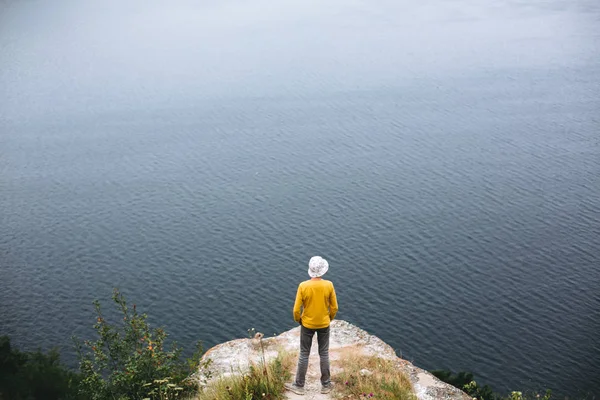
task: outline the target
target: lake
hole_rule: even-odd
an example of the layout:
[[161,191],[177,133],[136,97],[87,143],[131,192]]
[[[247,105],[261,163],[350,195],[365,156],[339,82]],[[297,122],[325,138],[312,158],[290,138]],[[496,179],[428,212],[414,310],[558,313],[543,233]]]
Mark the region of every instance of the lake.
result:
[[247,335],[249,327],[270,335],[295,327],[291,313],[297,284],[307,278],[307,261],[315,254],[328,259],[340,306],[339,316],[384,339],[403,357],[423,368],[474,371],[477,381],[498,391],[546,389],[575,396],[600,395],[600,4],[589,0],[503,1],[490,4],[468,1],[432,2],[266,2],[209,4],[190,2],[164,5],[134,2],[123,4],[8,2],[0,6],[0,88],[3,98],[0,116],[0,331],[25,350],[60,345],[65,362],[76,366],[70,335],[89,337],[94,319],[92,301],[99,298],[107,309],[114,286],[188,350],[199,338],[208,346]]

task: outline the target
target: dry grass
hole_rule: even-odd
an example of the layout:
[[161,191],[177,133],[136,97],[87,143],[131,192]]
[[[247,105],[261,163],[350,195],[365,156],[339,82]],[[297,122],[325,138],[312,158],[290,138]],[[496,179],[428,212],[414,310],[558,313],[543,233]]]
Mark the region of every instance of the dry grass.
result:
[[197,400],[277,400],[285,398],[285,390],[284,386],[285,382],[289,380],[291,376],[290,372],[294,365],[295,355],[285,352],[280,352],[277,358],[267,363],[266,368],[262,362],[251,366],[248,372],[219,379],[213,382],[197,396]]
[[340,359],[334,363],[338,371],[333,378],[336,384],[336,397],[344,399],[356,399],[415,400],[416,397],[409,379],[405,374],[399,371],[393,361],[382,359],[378,357],[362,355],[356,350],[350,350],[341,354]]

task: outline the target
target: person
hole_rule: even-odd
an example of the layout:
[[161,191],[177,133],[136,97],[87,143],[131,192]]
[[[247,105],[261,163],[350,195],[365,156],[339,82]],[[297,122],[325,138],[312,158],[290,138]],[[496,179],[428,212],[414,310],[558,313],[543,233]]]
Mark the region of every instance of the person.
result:
[[328,393],[333,389],[330,375],[329,348],[330,324],[335,317],[338,310],[338,305],[334,286],[332,282],[321,278],[328,271],[329,265],[327,261],[319,256],[310,258],[308,272],[310,279],[299,284],[293,309],[293,316],[295,321],[301,324],[300,341],[300,351],[295,379],[293,383],[287,383],[285,388],[301,396],[305,391],[304,386],[313,336],[317,333],[318,349],[320,360],[321,382],[321,393]]

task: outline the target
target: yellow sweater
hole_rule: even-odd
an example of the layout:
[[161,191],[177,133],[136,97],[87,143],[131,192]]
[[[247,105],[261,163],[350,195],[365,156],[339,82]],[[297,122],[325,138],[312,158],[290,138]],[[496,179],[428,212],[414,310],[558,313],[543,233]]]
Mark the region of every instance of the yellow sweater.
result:
[[[334,318],[338,310],[337,300],[335,290],[332,282],[327,280],[319,279],[321,280],[308,280],[300,283],[297,293],[293,310],[294,320],[301,323],[305,327],[311,329],[318,329],[328,327],[330,323]],[[301,305],[304,311],[301,314]]]

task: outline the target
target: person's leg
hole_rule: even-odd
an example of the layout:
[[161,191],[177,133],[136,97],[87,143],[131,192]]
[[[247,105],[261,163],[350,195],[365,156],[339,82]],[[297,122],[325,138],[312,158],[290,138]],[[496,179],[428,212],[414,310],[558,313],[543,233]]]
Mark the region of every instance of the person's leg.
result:
[[323,387],[328,387],[331,385],[330,376],[329,348],[330,326],[326,328],[318,329],[317,332],[318,347],[320,359],[321,383]]
[[312,342],[313,337],[316,331],[311,329],[301,326],[300,341],[300,351],[296,375],[295,381],[295,385],[300,387],[304,387],[306,372],[307,374],[308,363]]

